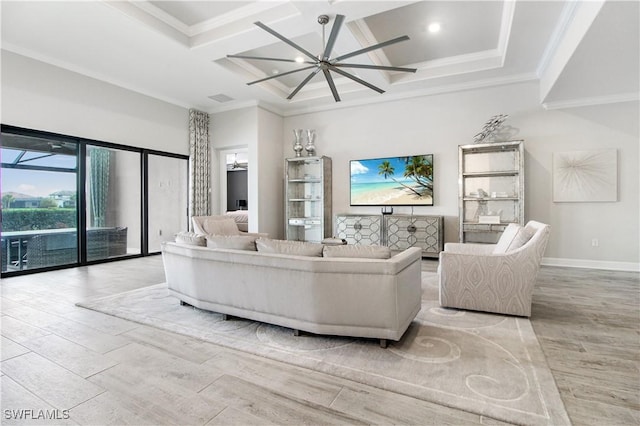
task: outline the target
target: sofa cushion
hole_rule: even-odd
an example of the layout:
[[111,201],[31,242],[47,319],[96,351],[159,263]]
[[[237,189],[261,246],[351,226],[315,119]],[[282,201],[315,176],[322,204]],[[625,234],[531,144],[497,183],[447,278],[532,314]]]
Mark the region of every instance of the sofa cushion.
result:
[[204,231],[207,235],[241,235],[240,231],[237,226],[235,221],[231,218],[221,218],[213,216],[206,218],[202,222],[202,227]]
[[355,245],[340,245],[338,246],[325,246],[323,252],[323,257],[359,258],[382,259],[389,259],[391,256],[391,251],[389,247],[372,245],[371,246]]
[[241,250],[256,251],[256,236],[232,235],[208,235],[206,238],[206,246],[210,248],[220,248]]
[[507,227],[501,236],[493,251],[494,254],[503,254],[514,250],[521,247],[529,241],[535,232],[533,229],[523,227],[519,224],[511,223]]
[[207,246],[206,240],[204,235],[193,233],[195,232],[178,232],[175,237],[175,242],[181,244],[197,246]]
[[298,256],[322,257],[324,247],[322,244],[305,242],[298,241],[278,240],[263,238],[256,239],[256,245],[258,252],[269,253],[284,254]]

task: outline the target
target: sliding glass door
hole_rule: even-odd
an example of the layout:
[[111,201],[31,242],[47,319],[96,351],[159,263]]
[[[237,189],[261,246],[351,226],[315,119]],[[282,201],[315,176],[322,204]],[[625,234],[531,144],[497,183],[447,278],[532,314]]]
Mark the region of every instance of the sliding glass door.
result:
[[141,153],[92,145],[86,145],[86,181],[85,186],[86,198],[86,248],[87,262],[141,253]]
[[2,165],[1,173],[2,191],[2,226],[1,230],[2,258],[2,272],[17,271],[78,263],[77,219],[78,215],[77,200],[77,144],[71,140],[43,138],[7,133],[3,133],[1,153]]
[[0,219],[2,275],[7,276],[41,270],[99,262],[112,259],[145,255],[159,252],[163,241],[172,240],[177,232],[187,230],[188,157],[38,131],[2,125],[0,144],[2,209]]

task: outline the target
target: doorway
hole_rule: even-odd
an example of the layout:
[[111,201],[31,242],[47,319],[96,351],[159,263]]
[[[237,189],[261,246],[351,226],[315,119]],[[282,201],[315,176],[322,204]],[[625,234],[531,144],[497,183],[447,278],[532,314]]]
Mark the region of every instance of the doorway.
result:
[[248,212],[250,208],[248,193],[248,153],[246,148],[233,149],[220,151],[220,206],[221,214],[228,212]]

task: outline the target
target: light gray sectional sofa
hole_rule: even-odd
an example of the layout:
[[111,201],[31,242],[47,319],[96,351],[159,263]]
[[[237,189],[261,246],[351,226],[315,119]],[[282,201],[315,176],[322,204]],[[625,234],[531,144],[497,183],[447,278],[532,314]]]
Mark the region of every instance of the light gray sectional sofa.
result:
[[182,302],[202,309],[273,324],[317,334],[363,337],[380,339],[381,346],[386,347],[386,340],[399,340],[421,308],[421,249],[411,248],[386,259],[299,256],[222,248],[212,248],[164,242],[162,251],[169,292]]

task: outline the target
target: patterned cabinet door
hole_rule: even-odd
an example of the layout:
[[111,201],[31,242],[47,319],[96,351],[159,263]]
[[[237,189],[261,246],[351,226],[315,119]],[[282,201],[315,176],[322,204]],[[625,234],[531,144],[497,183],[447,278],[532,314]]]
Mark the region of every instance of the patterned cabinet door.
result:
[[384,215],[385,233],[385,244],[392,250],[404,250],[410,247],[420,247],[423,251],[423,256],[438,257],[439,252],[443,250],[444,236],[443,228],[445,219],[441,216]]
[[382,245],[382,217],[379,215],[351,215],[341,214],[336,216],[336,237],[341,238],[346,240],[348,244],[361,245]]

